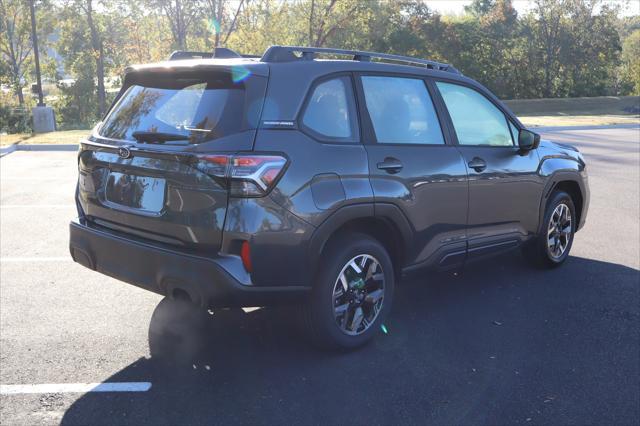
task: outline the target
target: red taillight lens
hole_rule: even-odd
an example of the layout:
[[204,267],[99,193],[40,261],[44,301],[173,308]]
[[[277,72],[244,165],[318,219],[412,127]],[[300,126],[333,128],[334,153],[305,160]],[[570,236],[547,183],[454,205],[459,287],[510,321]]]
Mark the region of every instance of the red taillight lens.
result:
[[229,163],[231,157],[224,155],[203,155],[199,157],[200,161],[200,165],[199,169],[203,172],[209,175],[224,178],[227,174],[227,167]]
[[249,242],[248,241],[244,241],[241,246],[241,259],[244,267],[247,272],[251,273],[252,271],[252,267]]
[[230,195],[236,197],[257,197],[265,195],[273,186],[284,170],[287,161],[284,157],[273,155],[241,155],[236,156],[218,155],[202,155],[198,157],[204,165],[200,167],[201,171],[213,176],[228,178],[229,182]]

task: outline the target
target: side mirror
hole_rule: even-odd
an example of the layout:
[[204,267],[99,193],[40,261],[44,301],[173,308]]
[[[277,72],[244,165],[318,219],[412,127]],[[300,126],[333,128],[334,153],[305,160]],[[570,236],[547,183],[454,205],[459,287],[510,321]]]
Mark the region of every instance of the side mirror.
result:
[[529,151],[535,149],[539,146],[540,140],[540,135],[536,133],[526,129],[520,129],[518,136],[518,142],[519,148],[523,151]]

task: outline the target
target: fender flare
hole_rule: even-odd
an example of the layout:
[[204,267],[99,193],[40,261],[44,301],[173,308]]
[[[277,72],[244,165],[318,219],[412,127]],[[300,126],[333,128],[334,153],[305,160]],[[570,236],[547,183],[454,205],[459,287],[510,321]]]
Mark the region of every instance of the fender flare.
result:
[[402,250],[406,253],[410,250],[413,232],[410,223],[400,208],[393,204],[389,203],[360,203],[341,207],[324,220],[315,230],[310,240],[308,251],[308,257],[310,264],[310,270],[315,271],[320,261],[322,252],[327,242],[340,227],[351,221],[359,219],[369,219],[373,218],[380,219],[387,221],[395,228],[399,235],[398,239],[401,245]]
[[[578,168],[579,164],[575,161],[576,168],[572,170],[568,169],[559,170],[554,172],[547,177],[546,176],[547,182],[543,190],[539,210],[539,218],[538,233],[542,232],[543,223],[546,206],[550,196],[558,185],[560,183],[570,181],[576,183],[580,190],[582,197],[585,202],[587,201],[587,196],[583,180]],[[583,216],[585,205],[579,215]]]

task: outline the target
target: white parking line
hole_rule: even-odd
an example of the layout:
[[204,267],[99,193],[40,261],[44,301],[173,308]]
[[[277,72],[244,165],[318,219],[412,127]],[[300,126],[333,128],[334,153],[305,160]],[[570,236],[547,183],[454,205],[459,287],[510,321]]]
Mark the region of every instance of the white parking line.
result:
[[0,205],[0,209],[26,208],[66,208],[77,207],[73,204],[26,204],[24,205]]
[[1,257],[0,262],[53,262],[68,261],[72,261],[72,258],[70,256],[58,257],[39,257]]
[[0,175],[0,182],[5,181],[41,181],[64,180],[68,180],[74,183],[77,178],[77,175],[66,177],[23,177],[9,176],[5,177]]
[[0,395],[25,394],[69,393],[106,392],[147,392],[153,385],[149,382],[108,382],[106,383],[78,383],[56,384],[34,384],[12,385],[0,385]]

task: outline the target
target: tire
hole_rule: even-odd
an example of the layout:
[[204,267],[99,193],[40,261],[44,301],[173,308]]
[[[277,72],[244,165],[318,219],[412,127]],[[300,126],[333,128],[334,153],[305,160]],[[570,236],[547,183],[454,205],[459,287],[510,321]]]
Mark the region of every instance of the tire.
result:
[[331,241],[323,252],[323,258],[309,299],[303,307],[306,333],[317,346],[328,349],[352,349],[363,345],[372,339],[380,329],[392,305],[394,288],[394,276],[393,265],[389,255],[381,243],[366,234],[349,233]]
[[[552,268],[557,267],[564,263],[568,257],[571,249],[577,224],[574,204],[569,194],[563,191],[555,191],[550,197],[546,207],[539,234],[526,246],[523,251],[526,258],[535,266],[545,268]],[[558,216],[568,214],[568,223],[567,216]],[[553,220],[556,225],[552,224]]]

